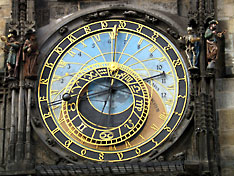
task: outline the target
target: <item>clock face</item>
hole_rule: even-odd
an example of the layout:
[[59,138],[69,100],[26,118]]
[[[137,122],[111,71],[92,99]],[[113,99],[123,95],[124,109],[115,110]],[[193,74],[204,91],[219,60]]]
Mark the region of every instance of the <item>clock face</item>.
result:
[[77,155],[91,160],[112,162],[128,160],[145,154],[163,144],[176,127],[182,118],[185,111],[188,97],[188,74],[182,57],[176,48],[168,38],[160,32],[145,25],[136,22],[116,19],[95,22],[78,28],[62,39],[52,50],[46,59],[41,70],[40,77],[38,83],[38,102],[41,116],[48,130],[61,145]]

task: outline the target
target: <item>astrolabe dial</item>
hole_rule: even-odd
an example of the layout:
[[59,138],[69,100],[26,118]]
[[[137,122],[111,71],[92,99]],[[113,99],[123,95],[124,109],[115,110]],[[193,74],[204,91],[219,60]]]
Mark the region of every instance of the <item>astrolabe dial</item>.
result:
[[114,162],[127,160],[145,155],[160,145],[164,145],[166,140],[176,128],[183,117],[187,107],[189,82],[187,70],[183,58],[173,43],[163,34],[157,30],[143,24],[129,20],[117,19],[113,19],[94,22],[80,27],[71,32],[56,44],[46,59],[40,73],[40,78],[38,82],[38,103],[41,116],[48,130],[61,145],[78,156],[92,160]]
[[[127,66],[120,64],[115,64],[111,62],[105,62],[103,63],[98,63],[87,67],[78,72],[68,84],[65,90],[72,98],[68,101],[64,101],[63,106],[63,113],[61,117],[71,132],[78,138],[95,145],[101,145],[105,146],[120,143],[134,136],[141,128],[144,124],[148,116],[150,104],[150,98],[148,90],[144,81],[139,75]],[[115,65],[115,69],[113,69],[113,65]]]

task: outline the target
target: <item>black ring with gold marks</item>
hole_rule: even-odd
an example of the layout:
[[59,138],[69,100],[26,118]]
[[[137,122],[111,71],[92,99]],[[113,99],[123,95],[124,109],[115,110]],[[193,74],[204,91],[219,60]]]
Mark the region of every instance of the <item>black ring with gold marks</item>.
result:
[[[118,19],[104,20],[91,23],[78,28],[67,35],[55,46],[46,59],[41,71],[38,83],[38,101],[40,113],[43,121],[49,131],[60,144],[68,150],[79,156],[92,160],[114,162],[127,160],[144,155],[160,145],[168,138],[178,125],[184,115],[188,100],[188,91],[189,83],[187,70],[183,58],[172,42],[164,35],[160,32],[150,27],[140,23],[128,20]],[[64,93],[68,93],[72,97],[67,101],[61,101]]]
[[[104,63],[100,64],[94,64],[87,68],[88,72],[82,71],[75,75],[68,85],[67,88],[72,98],[68,102],[64,102],[63,109],[63,117],[66,125],[76,137],[81,139],[88,143],[96,145],[111,145],[123,142],[131,137],[140,130],[147,118],[150,106],[148,90],[143,80],[132,70],[123,65],[118,64],[118,68],[113,72],[112,67],[113,63]],[[104,109],[99,111],[89,102],[96,101],[96,96],[101,96],[105,95],[104,99],[113,96],[112,101],[107,109],[109,113],[103,113]],[[117,96],[122,96],[126,93],[130,100],[122,105],[126,107],[126,109],[122,107],[118,107],[119,103],[114,102]],[[89,84],[95,82],[95,84],[101,84],[102,89],[95,92],[88,90]],[[107,87],[108,83],[113,85]],[[107,85],[102,85],[103,83],[107,83]],[[114,115],[112,111],[116,111]],[[95,90],[95,87],[91,88]],[[112,107],[110,106],[112,102]]]

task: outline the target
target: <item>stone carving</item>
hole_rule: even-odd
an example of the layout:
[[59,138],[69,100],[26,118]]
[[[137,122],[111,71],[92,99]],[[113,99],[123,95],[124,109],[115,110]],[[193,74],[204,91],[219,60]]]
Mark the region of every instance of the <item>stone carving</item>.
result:
[[144,18],[146,22],[153,23],[151,24],[156,24],[158,21],[159,20],[151,16],[147,15],[145,15],[145,18]]
[[167,28],[167,33],[169,34],[176,39],[179,39],[180,36],[179,35],[177,32],[170,28]]
[[55,140],[50,138],[49,136],[46,140],[47,144],[51,146],[52,147],[56,145],[56,144]]
[[40,117],[32,116],[32,120],[33,124],[37,127],[42,127],[42,124],[39,118]]
[[188,36],[187,34],[184,38],[186,43],[186,50],[185,50],[190,67],[191,68],[198,68],[198,63],[200,51],[200,38],[198,37],[197,36],[194,32],[192,28],[193,27],[189,27],[187,28]]
[[104,19],[112,15],[111,14],[109,11],[101,11],[103,12],[98,12],[90,14],[85,18],[84,17],[84,21],[89,21],[99,19]]
[[127,17],[131,17],[136,18],[141,17],[141,15],[135,11],[130,10],[128,11],[124,11],[123,15]]
[[208,66],[206,67],[210,69],[215,68],[215,61],[217,60],[218,54],[217,37],[221,38],[225,32],[226,31],[221,32],[217,32],[217,28],[218,22],[217,20],[212,20],[208,23],[209,25],[207,29],[206,28],[205,36],[207,49],[206,54],[206,55]]
[[27,78],[35,78],[36,76],[36,68],[35,70],[37,63],[37,58],[39,54],[38,47],[36,40],[36,37],[35,32],[31,31],[26,34],[27,38],[24,43],[23,48],[23,53],[24,71],[24,77]]
[[68,27],[66,26],[64,26],[59,29],[59,34],[61,35],[65,34],[68,30]]
[[20,44],[16,39],[16,38],[15,34],[11,33],[6,37],[7,36],[1,36],[1,41],[3,41],[9,48],[8,50],[4,50],[8,53],[7,58],[6,64],[8,72],[8,79],[13,78],[14,78],[18,75],[16,75],[19,62],[20,52]]

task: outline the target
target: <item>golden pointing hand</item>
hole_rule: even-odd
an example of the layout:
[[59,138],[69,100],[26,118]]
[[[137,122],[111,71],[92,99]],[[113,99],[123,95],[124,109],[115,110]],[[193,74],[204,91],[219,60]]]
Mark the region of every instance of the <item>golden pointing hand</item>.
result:
[[113,58],[113,62],[115,62],[116,52],[116,46],[117,42],[118,30],[117,25],[115,25],[113,29],[113,33],[114,45],[114,51]]

